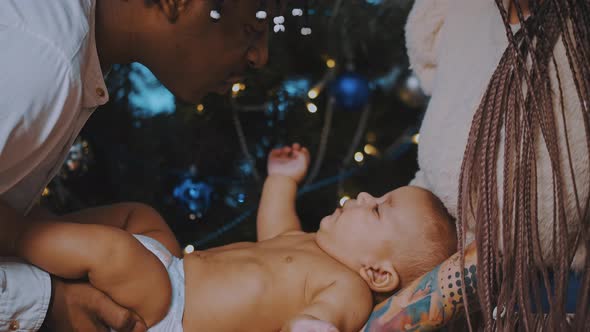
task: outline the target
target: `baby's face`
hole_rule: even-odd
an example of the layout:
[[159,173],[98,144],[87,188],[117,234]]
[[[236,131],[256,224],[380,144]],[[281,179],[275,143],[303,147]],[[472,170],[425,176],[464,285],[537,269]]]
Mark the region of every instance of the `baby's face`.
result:
[[427,191],[414,187],[402,187],[386,194],[381,197],[374,197],[366,193],[360,193],[357,198],[347,201],[342,208],[337,208],[334,213],[323,218],[316,236],[316,240],[319,246],[331,256],[356,271],[362,266],[371,264],[385,257],[397,256],[418,245],[423,233],[423,228],[426,219],[425,202],[428,196]]

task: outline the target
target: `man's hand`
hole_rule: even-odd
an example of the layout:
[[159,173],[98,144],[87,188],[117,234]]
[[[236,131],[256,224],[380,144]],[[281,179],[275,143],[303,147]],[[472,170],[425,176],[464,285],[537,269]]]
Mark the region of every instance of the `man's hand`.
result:
[[299,315],[288,322],[281,330],[281,332],[339,332],[338,328],[337,328],[332,324],[328,322],[320,320],[314,317],[307,315]]
[[304,178],[307,172],[310,161],[309,151],[305,148],[296,143],[290,147],[288,146],[278,149],[273,149],[270,153],[268,159],[268,175],[281,175],[291,177],[299,184]]
[[141,318],[134,313],[118,305],[107,296],[87,283],[65,281],[56,277],[52,277],[52,302],[45,323],[45,330],[60,332],[80,331],[89,332],[109,332],[111,327],[114,331],[122,332],[145,332],[147,329],[145,324]]

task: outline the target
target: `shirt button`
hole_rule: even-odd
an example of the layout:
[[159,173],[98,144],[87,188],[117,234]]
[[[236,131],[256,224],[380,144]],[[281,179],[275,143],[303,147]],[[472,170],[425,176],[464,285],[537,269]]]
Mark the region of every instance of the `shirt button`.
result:
[[19,329],[20,327],[19,322],[16,320],[12,320],[10,323],[9,327],[11,331],[15,331]]
[[104,97],[105,95],[105,91],[101,88],[96,88],[96,94],[100,97]]

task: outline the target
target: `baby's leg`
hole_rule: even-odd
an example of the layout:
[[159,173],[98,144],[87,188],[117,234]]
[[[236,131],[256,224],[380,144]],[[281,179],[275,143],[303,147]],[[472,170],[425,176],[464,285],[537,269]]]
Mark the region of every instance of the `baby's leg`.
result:
[[82,210],[59,217],[60,221],[89,224],[98,224],[116,227],[124,230],[132,234],[141,234],[153,238],[162,244],[175,256],[181,257],[182,251],[174,235],[165,221],[156,210],[144,204],[140,203],[126,202],[105,206],[101,206]]
[[81,224],[58,222],[36,222],[28,225],[17,243],[18,255],[52,274],[65,278],[72,279],[88,278],[93,286],[109,295],[115,302],[134,311],[142,317],[148,326],[152,326],[164,317],[168,310],[171,299],[171,287],[167,272],[159,260],[128,232],[110,226],[91,224]]

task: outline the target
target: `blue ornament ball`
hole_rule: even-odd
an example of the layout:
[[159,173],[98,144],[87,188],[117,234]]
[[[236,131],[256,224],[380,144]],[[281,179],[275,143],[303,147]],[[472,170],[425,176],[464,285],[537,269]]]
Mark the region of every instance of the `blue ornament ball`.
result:
[[188,178],[174,188],[173,196],[189,210],[201,218],[206,213],[210,206],[213,192],[213,188],[209,184],[202,182],[194,182],[192,179]]
[[229,191],[225,199],[225,203],[229,206],[233,208],[236,208],[244,203],[247,197],[246,196],[245,189],[238,186],[234,186],[229,189]]
[[346,72],[335,79],[330,85],[330,93],[335,100],[337,107],[350,111],[356,111],[365,107],[369,101],[370,89],[369,81],[361,75],[351,72]]

